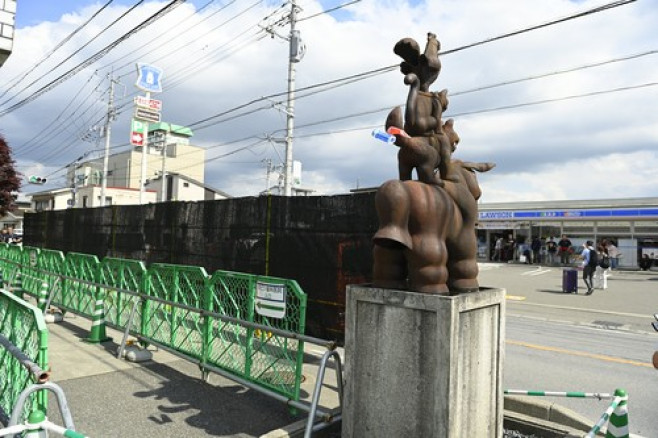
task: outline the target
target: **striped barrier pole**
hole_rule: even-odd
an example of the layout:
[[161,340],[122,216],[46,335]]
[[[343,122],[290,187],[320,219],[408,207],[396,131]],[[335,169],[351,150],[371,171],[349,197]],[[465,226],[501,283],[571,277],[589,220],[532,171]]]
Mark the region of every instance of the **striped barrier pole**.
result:
[[46,306],[48,298],[48,283],[46,282],[42,282],[41,284],[41,288],[39,289],[38,300],[38,307],[43,313],[46,309]]
[[606,438],[629,438],[628,415],[628,406],[627,408],[628,397],[627,393],[622,389],[617,389],[615,392],[615,396],[621,400],[612,413],[607,426]]
[[24,432],[23,438],[47,438],[48,434],[47,431],[51,431],[68,438],[88,438],[83,434],[75,431],[55,424],[47,420],[45,414],[41,411],[37,410],[30,413],[27,422],[23,424],[15,425],[0,429],[0,436],[17,436],[21,433]]
[[97,286],[94,296],[95,296],[94,309],[92,315],[92,325],[90,335],[86,340],[87,342],[94,343],[106,342],[112,340],[106,334],[105,318],[104,311],[104,302],[105,290]]
[[562,392],[550,391],[516,390],[511,389],[509,390],[504,390],[504,394],[509,395],[543,396],[569,397],[570,398],[596,398],[600,400],[607,399],[612,399],[613,395],[606,393],[598,393],[576,392]]
[[621,401],[621,397],[616,397],[611,404],[602,415],[597,422],[593,428],[588,433],[585,438],[594,438],[600,431],[603,426],[608,420]]

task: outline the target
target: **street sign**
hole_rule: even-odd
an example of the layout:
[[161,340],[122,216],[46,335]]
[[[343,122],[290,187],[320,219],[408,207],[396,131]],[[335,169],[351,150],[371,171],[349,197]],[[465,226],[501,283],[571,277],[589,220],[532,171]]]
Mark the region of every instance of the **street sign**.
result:
[[144,142],[144,138],[143,134],[134,132],[132,132],[130,139],[130,143],[135,146],[143,146]]
[[144,96],[135,96],[134,101],[135,105],[156,111],[162,111],[162,100],[150,99]]
[[159,112],[146,109],[139,107],[135,108],[134,118],[145,121],[154,122],[160,122],[161,116]]
[[138,120],[132,119],[131,130],[130,143],[135,146],[144,146],[144,139],[146,135],[146,123]]
[[156,67],[147,64],[137,63],[138,77],[135,86],[140,89],[147,92],[162,92],[162,86],[161,82],[163,74],[162,70]]
[[284,318],[286,313],[286,286],[283,284],[278,284],[266,283],[258,281],[256,284],[256,296],[254,302],[255,310],[260,315],[280,319]]

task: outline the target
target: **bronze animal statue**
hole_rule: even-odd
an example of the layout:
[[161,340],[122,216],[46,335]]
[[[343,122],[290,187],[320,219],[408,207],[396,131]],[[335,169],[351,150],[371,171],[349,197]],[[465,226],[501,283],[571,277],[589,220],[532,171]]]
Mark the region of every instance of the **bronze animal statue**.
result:
[[[375,244],[374,253],[373,284],[379,287],[406,289],[428,293],[458,293],[478,290],[477,245],[475,229],[477,218],[477,201],[482,194],[474,171],[485,172],[495,167],[494,163],[477,163],[452,160],[451,165],[454,170],[455,180],[445,181],[443,186],[408,180],[401,181],[393,180],[385,183],[378,189],[375,200],[380,226],[373,238]],[[402,148],[413,142],[412,138],[400,137]],[[455,132],[450,146],[453,150],[459,137]]]
[[[398,158],[399,180],[386,181],[378,190],[375,199],[380,228],[373,237],[374,249],[373,284],[378,287],[405,289],[427,293],[451,294],[478,290],[477,244],[475,227],[477,219],[477,201],[482,194],[475,172],[485,172],[495,167],[493,163],[465,162],[451,158],[460,139],[454,128],[453,119],[442,123],[441,118],[448,105],[447,90],[436,93],[429,92],[429,87],[438,77],[441,67],[438,57],[440,45],[434,34],[428,32],[425,52],[421,55],[419,45],[412,38],[404,38],[395,45],[394,52],[403,58],[400,69],[409,88],[404,118],[400,107],[394,108],[387,117],[386,128],[396,132],[395,145],[399,147]],[[412,181],[412,169],[416,169],[418,181]]]
[[[448,107],[447,89],[440,92],[429,92],[429,87],[437,78],[442,66],[437,55],[441,45],[433,33],[428,33],[425,52],[420,55],[420,49],[416,41],[410,38],[404,38],[395,45],[394,52],[405,60],[400,65],[401,72],[405,74],[404,81],[409,87],[403,122],[401,108],[397,107],[392,110],[386,121],[386,128],[395,127],[401,129],[414,140],[409,143],[396,140],[395,144],[401,148],[398,156],[399,174],[400,180],[411,180],[414,167],[418,176],[418,180],[430,184],[443,185],[443,180],[457,180],[451,166],[451,142],[450,133],[446,136],[445,128],[452,129],[441,123],[441,115]],[[438,168],[439,174],[433,171]]]

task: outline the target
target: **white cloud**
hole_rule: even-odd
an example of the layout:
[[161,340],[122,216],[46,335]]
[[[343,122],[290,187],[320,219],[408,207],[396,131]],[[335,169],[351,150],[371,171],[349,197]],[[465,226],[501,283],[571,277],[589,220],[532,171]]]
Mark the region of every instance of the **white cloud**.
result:
[[[447,117],[453,116],[462,140],[455,157],[473,161],[495,161],[498,167],[480,177],[486,202],[521,200],[655,196],[657,121],[655,86],[566,100],[562,98],[655,82],[658,54],[465,94],[467,90],[658,49],[658,10],[647,3],[636,3],[442,56],[442,72],[432,89],[448,88],[451,94]],[[112,62],[124,86],[116,95],[122,112],[113,126],[113,146],[127,143],[135,61],[150,62],[164,69],[163,117],[171,123],[188,125],[258,98],[286,91],[287,44],[277,37],[254,40],[259,21],[280,5],[250,7],[248,2],[237,2],[219,13],[215,6],[192,18],[192,5],[184,4],[152,27],[143,30],[93,66],[28,105],[0,119],[0,127],[18,156],[19,170],[25,171],[36,162],[52,172],[95,146],[74,138],[104,118],[107,76]],[[297,89],[399,63],[391,48],[402,37],[413,37],[423,46],[427,31],[436,32],[445,51],[601,5],[600,1],[551,0],[491,2],[425,1],[376,0],[357,3],[341,13],[342,21],[326,14],[297,23],[308,49],[305,57],[296,67]],[[405,102],[407,89],[398,70],[306,97],[306,91],[298,91],[295,106],[295,131],[294,158],[304,162],[304,186],[321,194],[343,193],[351,188],[377,185],[397,176],[396,148],[371,139],[370,128],[383,125],[389,108]],[[284,137],[285,116],[268,101],[237,111],[246,113],[262,106],[268,108],[203,129],[195,128],[195,143],[209,148],[208,159],[253,143],[268,134]],[[278,164],[285,148],[264,143],[207,164],[206,182],[233,195],[255,195],[265,188],[265,168],[261,161],[268,158]],[[100,6],[94,3],[69,13],[59,20],[16,30],[15,52],[2,69],[0,95],[6,88],[6,81],[37,61]],[[32,79],[46,72],[127,8],[113,7],[27,78]],[[69,69],[166,4],[152,2],[139,8],[140,12],[65,64]],[[317,1],[305,1],[301,18],[324,10]],[[53,121],[52,133],[35,145],[26,142]],[[303,128],[308,124],[376,110],[381,112]],[[488,112],[483,110],[555,99],[555,102]],[[272,99],[285,105],[285,95]],[[225,143],[252,136],[243,143]],[[285,36],[289,28],[281,27],[277,32]],[[51,79],[65,70],[59,69],[47,77]],[[156,36],[160,45],[147,43]],[[592,175],[591,184],[581,174]],[[75,117],[67,116],[78,107]]]

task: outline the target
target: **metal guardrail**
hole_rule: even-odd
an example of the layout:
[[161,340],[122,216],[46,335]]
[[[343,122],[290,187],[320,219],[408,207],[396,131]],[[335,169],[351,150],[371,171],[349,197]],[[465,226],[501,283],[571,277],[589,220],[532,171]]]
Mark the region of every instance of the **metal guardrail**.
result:
[[127,329],[143,342],[163,346],[201,364],[203,370],[219,369],[294,400],[299,400],[302,375],[304,341],[300,337],[305,331],[306,295],[295,281],[274,277],[219,271],[210,276],[200,267],[164,264],[154,264],[147,271],[140,261],[106,258],[100,261],[94,256],[72,252],[64,256],[61,252],[44,249],[37,251],[27,247],[28,254],[20,254],[21,249],[0,246],[0,268],[7,277],[21,275],[29,279],[21,290],[42,302],[47,291],[47,304],[93,319],[90,342],[101,342],[105,339],[104,324],[120,329]]

